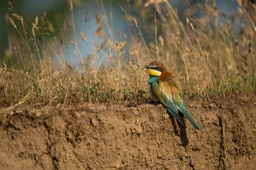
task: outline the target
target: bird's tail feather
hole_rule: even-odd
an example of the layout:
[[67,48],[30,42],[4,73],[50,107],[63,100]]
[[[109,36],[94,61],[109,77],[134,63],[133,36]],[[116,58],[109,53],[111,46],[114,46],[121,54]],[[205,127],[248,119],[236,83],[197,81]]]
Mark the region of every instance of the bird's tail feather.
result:
[[194,119],[188,111],[187,110],[184,114],[184,115],[190,122],[194,128],[200,130],[201,128],[201,127]]

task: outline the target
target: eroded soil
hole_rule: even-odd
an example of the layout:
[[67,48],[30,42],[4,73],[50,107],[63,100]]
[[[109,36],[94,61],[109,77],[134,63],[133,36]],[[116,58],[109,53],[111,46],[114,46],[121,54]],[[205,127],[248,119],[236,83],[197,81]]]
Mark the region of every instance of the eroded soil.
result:
[[198,170],[225,169],[247,169],[252,170],[256,168],[256,98],[239,98],[237,99],[212,99],[209,101],[187,100],[187,108],[195,118],[203,127],[202,131],[194,130],[187,120],[186,136],[189,142],[184,141],[184,134],[180,136],[180,128],[171,122],[163,107],[159,105],[143,104],[131,107],[126,105],[86,104],[78,106],[67,106],[63,105],[55,106],[24,106],[4,108],[0,108],[0,170],[8,169],[12,170],[19,169],[120,169],[194,169]]

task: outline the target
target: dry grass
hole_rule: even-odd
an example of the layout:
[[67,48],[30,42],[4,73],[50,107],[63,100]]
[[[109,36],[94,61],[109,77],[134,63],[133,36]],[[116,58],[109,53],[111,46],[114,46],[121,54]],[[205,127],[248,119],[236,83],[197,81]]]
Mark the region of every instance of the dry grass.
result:
[[[104,54],[103,58],[98,54],[89,55],[87,59],[82,59],[79,55],[79,47],[74,52],[74,57],[81,60],[80,70],[76,70],[66,64],[63,55],[65,47],[59,52],[54,50],[58,43],[54,38],[46,43],[39,41],[41,37],[45,37],[49,32],[49,23],[46,16],[36,17],[31,27],[26,24],[22,17],[15,12],[8,18],[10,24],[18,34],[19,40],[11,54],[6,56],[3,61],[3,66],[0,70],[0,100],[7,105],[17,105],[25,103],[33,103],[54,104],[63,103],[67,104],[89,102],[124,102],[135,103],[147,100],[147,74],[143,67],[154,59],[164,62],[168,69],[177,72],[186,94],[193,94],[210,97],[221,95],[256,95],[256,62],[255,53],[256,37],[252,27],[246,27],[236,41],[231,41],[232,35],[228,25],[223,25],[221,29],[216,27],[212,30],[204,30],[207,19],[190,19],[184,24],[179,20],[176,13],[172,8],[170,4],[165,1],[163,6],[156,4],[147,4],[143,12],[145,17],[152,13],[152,8],[157,9],[156,15],[160,16],[160,20],[155,17],[154,23],[149,26],[154,28],[153,33],[141,30],[148,30],[140,24],[139,20],[134,18],[125,12],[128,23],[133,23],[133,35],[129,38],[129,42],[116,42],[112,35],[108,36],[105,31],[113,31],[104,12],[95,17],[99,28],[95,32],[95,36],[102,38],[102,44],[95,44],[95,50]],[[77,38],[74,31],[74,39],[71,43],[76,47],[77,39],[88,40],[82,32]],[[147,35],[152,36],[154,42],[146,44]],[[71,0],[70,2],[70,13],[74,12]],[[65,32],[68,25],[64,24],[61,30]],[[122,50],[124,46],[128,47],[128,52]],[[102,10],[105,5],[99,0]],[[103,65],[103,60],[110,64]],[[255,21],[255,18],[250,18],[250,21]],[[54,65],[58,61],[58,66]]]

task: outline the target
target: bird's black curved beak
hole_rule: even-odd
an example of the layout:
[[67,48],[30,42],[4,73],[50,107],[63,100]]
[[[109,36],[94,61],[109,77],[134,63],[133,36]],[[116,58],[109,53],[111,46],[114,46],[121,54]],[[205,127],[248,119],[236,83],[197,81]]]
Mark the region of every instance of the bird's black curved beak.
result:
[[149,65],[146,65],[144,68],[148,69],[151,68]]

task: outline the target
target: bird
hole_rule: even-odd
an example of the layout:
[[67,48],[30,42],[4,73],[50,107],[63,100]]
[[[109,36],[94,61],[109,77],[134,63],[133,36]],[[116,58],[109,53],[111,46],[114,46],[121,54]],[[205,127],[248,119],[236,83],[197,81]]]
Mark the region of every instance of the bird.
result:
[[200,130],[201,126],[196,122],[192,116],[188,111],[186,107],[183,99],[181,86],[179,82],[175,77],[173,73],[167,71],[164,65],[160,62],[156,60],[145,66],[148,72],[149,76],[148,83],[150,96],[154,103],[160,103],[164,106],[167,111],[167,113],[175,118],[181,126],[186,127],[186,126],[182,117],[186,117],[195,129]]

